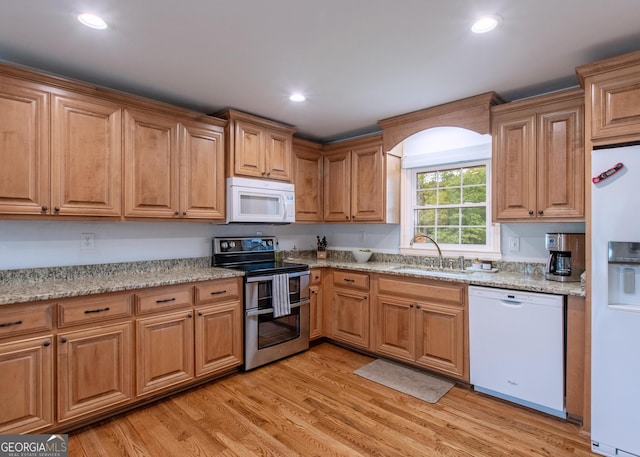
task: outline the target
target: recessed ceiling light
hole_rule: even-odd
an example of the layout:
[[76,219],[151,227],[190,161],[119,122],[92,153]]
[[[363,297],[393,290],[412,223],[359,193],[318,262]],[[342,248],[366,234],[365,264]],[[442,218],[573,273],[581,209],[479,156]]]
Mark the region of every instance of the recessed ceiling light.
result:
[[106,22],[100,17],[93,14],[88,13],[84,13],[77,16],[78,20],[84,25],[91,28],[98,29],[105,29],[108,27]]
[[502,17],[497,15],[491,15],[489,16],[485,16],[476,21],[472,26],[471,29],[474,33],[485,33],[490,31],[496,28],[502,21]]
[[303,94],[299,93],[293,93],[289,98],[290,101],[297,102],[302,102],[306,100],[306,98]]

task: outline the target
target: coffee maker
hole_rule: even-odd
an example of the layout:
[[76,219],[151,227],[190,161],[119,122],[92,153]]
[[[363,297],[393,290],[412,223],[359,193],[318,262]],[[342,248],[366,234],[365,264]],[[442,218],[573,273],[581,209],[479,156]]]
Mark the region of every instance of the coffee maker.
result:
[[545,236],[545,246],[549,253],[545,274],[545,278],[549,280],[564,282],[579,282],[581,274],[585,271],[585,233],[547,233]]

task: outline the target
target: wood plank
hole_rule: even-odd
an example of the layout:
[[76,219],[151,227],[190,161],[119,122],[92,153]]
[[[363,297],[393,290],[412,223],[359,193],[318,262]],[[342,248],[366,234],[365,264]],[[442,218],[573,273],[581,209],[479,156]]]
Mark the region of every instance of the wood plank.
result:
[[541,413],[478,393],[464,386],[456,386],[436,404],[430,404],[357,376],[352,372],[374,359],[328,343],[322,343],[303,353],[245,373],[239,373],[70,434],[70,457],[153,456],[179,455],[184,456],[405,456],[409,455],[470,457],[591,456],[589,439],[580,434],[578,426]]

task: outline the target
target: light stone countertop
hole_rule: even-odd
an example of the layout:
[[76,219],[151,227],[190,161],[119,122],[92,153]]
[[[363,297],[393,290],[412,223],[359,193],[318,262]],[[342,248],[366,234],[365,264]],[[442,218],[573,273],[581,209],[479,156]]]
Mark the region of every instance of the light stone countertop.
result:
[[[144,262],[90,266],[43,268],[23,270],[10,270],[0,271],[0,305],[54,299],[162,286],[243,276],[244,272],[228,269],[209,267],[207,257],[193,261],[173,261]],[[313,268],[337,268],[370,273],[379,273],[413,278],[432,279],[482,286],[566,295],[585,296],[584,288],[579,282],[563,283],[546,280],[541,276],[529,276],[516,272],[504,272],[488,273],[477,271],[467,273],[453,270],[430,271],[422,266],[391,262],[372,262],[358,263],[346,260],[322,260],[306,257],[285,260],[307,264]],[[418,271],[397,271],[404,268],[410,268]],[[150,268],[149,263],[155,264]]]
[[[317,267],[338,268],[355,271],[386,274],[412,278],[433,279],[475,285],[554,294],[580,296],[585,297],[584,286],[579,282],[569,282],[565,283],[547,280],[542,275],[535,275],[529,276],[519,272],[503,272],[487,273],[480,271],[440,270],[431,270],[420,266],[389,262],[371,262],[357,263],[353,261],[343,261],[301,258],[299,259],[285,259],[289,261],[305,263],[313,268]],[[414,268],[419,271],[413,273],[405,270]]]

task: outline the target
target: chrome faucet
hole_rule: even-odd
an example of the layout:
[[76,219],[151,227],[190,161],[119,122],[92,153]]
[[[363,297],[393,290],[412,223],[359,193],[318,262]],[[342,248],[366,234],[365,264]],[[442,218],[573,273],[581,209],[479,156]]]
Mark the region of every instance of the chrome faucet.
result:
[[423,234],[419,234],[421,235],[415,235],[410,241],[410,246],[412,246],[416,240],[416,238],[421,238],[423,237],[429,240],[434,244],[437,249],[439,258],[439,269],[443,269],[444,267],[444,261],[442,253],[440,247],[436,241],[431,237],[427,235]]

